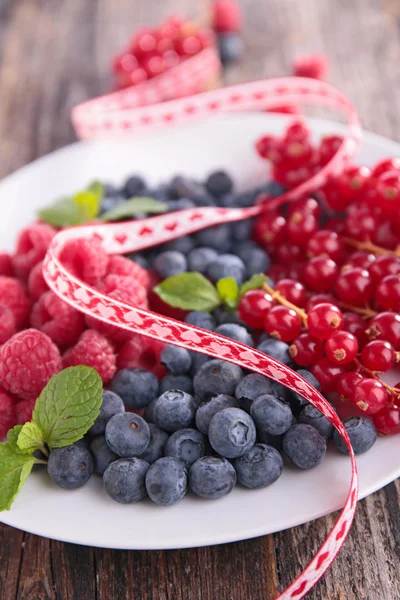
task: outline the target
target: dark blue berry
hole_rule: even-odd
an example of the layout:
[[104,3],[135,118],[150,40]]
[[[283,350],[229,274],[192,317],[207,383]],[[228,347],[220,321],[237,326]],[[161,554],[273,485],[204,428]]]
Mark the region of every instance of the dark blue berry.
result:
[[215,283],[224,278],[234,278],[239,285],[243,283],[246,277],[246,267],[242,260],[237,256],[233,254],[221,254],[218,258],[209,265],[206,273],[209,278]]
[[247,252],[242,252],[241,257],[246,267],[247,276],[249,279],[252,275],[261,273],[263,274],[269,269],[271,262],[269,256],[263,249],[259,248],[249,249]]
[[152,465],[155,461],[164,456],[164,451],[165,445],[168,439],[168,434],[164,431],[160,430],[157,426],[152,423],[149,424],[150,434],[150,442],[144,453],[139,456],[148,463]]
[[266,377],[257,373],[252,373],[245,376],[238,384],[235,390],[235,395],[241,408],[249,413],[252,403],[260,396],[272,393],[272,382]]
[[195,429],[190,428],[186,428],[175,432],[170,436],[165,446],[165,456],[172,456],[178,459],[188,468],[197,460],[207,453],[207,439],[202,433]]
[[171,250],[160,253],[153,261],[153,266],[159,276],[164,279],[172,276],[180,274],[187,271],[187,261],[185,256],[180,252],[175,251]]
[[239,366],[217,359],[207,361],[207,362],[200,367],[194,378],[194,387],[195,393],[200,401],[206,400],[218,394],[234,395],[233,394],[237,385],[243,376],[242,370]]
[[62,488],[67,489],[77,489],[83,486],[90,478],[93,472],[93,460],[89,451],[83,447],[73,445],[52,450],[48,459],[47,470],[52,481]]
[[[370,419],[362,417],[355,416],[342,421],[345,427],[349,436],[355,455],[361,454],[369,450],[375,443],[377,435],[374,425]],[[344,454],[349,454],[347,447],[344,441],[338,432],[335,429],[333,436],[334,441],[338,450]]]
[[169,390],[162,394],[155,403],[153,414],[154,423],[163,430],[170,432],[174,432],[180,429],[190,427],[194,420],[197,406],[192,396],[189,394],[179,390]]
[[267,487],[272,484],[281,476],[283,468],[283,461],[279,452],[273,447],[263,444],[257,444],[244,455],[238,458],[235,462],[235,468],[238,480],[243,485],[251,489]]
[[271,339],[263,341],[258,347],[258,351],[259,350],[267,355],[272,357],[286,365],[291,365],[291,359],[288,351],[289,345],[279,340]]
[[179,175],[174,177],[173,177],[168,186],[168,190],[170,197],[175,199],[182,198],[187,198],[194,199],[204,194],[204,187],[198,182],[185,176]]
[[118,456],[111,450],[106,441],[104,435],[100,435],[93,440],[90,447],[90,451],[92,455],[94,464],[94,472],[102,475],[110,464],[118,459]]
[[135,175],[127,179],[123,188],[123,192],[126,198],[129,198],[137,196],[142,195],[146,189],[146,184],[143,178],[139,176]]
[[135,262],[140,266],[145,269],[148,269],[150,265],[149,266],[149,262],[147,258],[141,254],[137,253],[133,253],[127,256],[129,258]]
[[210,174],[206,181],[206,187],[209,193],[217,197],[227,194],[231,193],[233,189],[233,182],[231,177],[224,171],[220,170],[214,172]]
[[190,370],[191,364],[191,357],[189,351],[184,348],[178,346],[172,345],[166,345],[163,349],[161,355],[161,362],[170,373],[174,375],[181,375],[186,374]]
[[123,401],[118,395],[111,391],[104,391],[102,397],[102,403],[99,414],[94,424],[90,429],[88,433],[96,436],[104,433],[106,425],[110,418],[116,414],[123,413],[125,409]]
[[146,497],[146,490],[145,483],[146,475],[149,469],[149,464],[144,460],[140,458],[126,458],[115,461],[108,467],[103,476],[104,486],[107,493],[112,499],[122,504],[126,504],[138,502]]
[[89,450],[90,448],[91,443],[91,439],[89,435],[85,435],[84,437],[79,440],[75,441],[73,445],[74,445],[85,448],[85,449]]
[[226,324],[230,323],[234,323],[246,328],[247,329],[248,327],[245,322],[240,319],[238,315],[237,311],[232,311],[228,310],[221,306],[220,306],[212,313],[218,325]]
[[156,402],[158,398],[156,397],[146,406],[144,412],[144,416],[145,420],[149,423],[153,423],[154,421],[154,407]]
[[255,444],[256,438],[256,429],[253,421],[249,415],[241,409],[235,408],[226,408],[216,413],[210,421],[208,433],[210,444],[217,453],[226,458],[235,458],[244,454]]
[[249,239],[238,242],[234,247],[235,254],[237,254],[242,260],[245,263],[246,259],[252,251],[257,250],[259,247],[255,242]]
[[124,413],[113,416],[107,424],[105,432],[105,436],[107,443],[113,452],[121,458],[138,456],[142,454],[150,444],[150,432],[149,427],[145,420],[137,414],[131,413]]
[[232,223],[231,227],[232,229],[232,236],[235,241],[240,242],[247,240],[249,240],[254,225],[254,221],[255,220],[251,219],[244,220]]
[[218,499],[230,493],[236,484],[236,473],[234,468],[230,462],[224,458],[219,457],[205,456],[196,461],[189,470],[189,484],[190,490],[200,497],[207,499]]
[[146,406],[158,395],[159,385],[157,378],[152,372],[138,368],[123,369],[117,373],[112,382],[111,386],[113,391],[121,397],[127,408],[134,409],[142,408]]
[[192,250],[188,255],[188,270],[198,272],[204,274],[206,273],[209,265],[217,259],[218,255],[217,251],[213,248],[205,247],[199,247]]
[[159,505],[168,506],[174,504],[183,498],[187,489],[187,474],[186,469],[182,463],[177,459],[173,457],[164,457],[156,461],[149,469],[146,476],[146,489],[148,494],[152,501]]
[[226,323],[218,326],[215,330],[216,333],[223,335],[229,338],[240,342],[249,346],[254,347],[254,343],[252,337],[244,327],[235,323]]
[[269,394],[265,394],[257,398],[252,404],[250,410],[250,414],[254,421],[258,429],[263,430],[272,435],[280,435],[286,432],[291,427],[292,421],[292,413],[289,405],[274,396]]
[[318,465],[323,459],[325,455],[327,446],[326,441],[318,432],[314,427],[304,424],[295,424],[285,434],[283,440],[283,449],[287,455],[293,462],[298,467],[302,469],[309,469]]
[[195,203],[191,199],[185,198],[180,198],[182,199],[172,200],[168,200],[167,203],[168,208],[168,212],[172,212],[176,211],[183,210],[195,207]]
[[[309,404],[309,403],[304,397],[297,393],[293,391],[291,391],[289,399],[291,405],[294,412],[301,410],[305,406]],[[305,369],[300,369],[296,372],[300,375],[308,382],[320,392],[320,385],[318,381],[313,374]]]
[[218,412],[226,408],[234,407],[239,408],[239,405],[234,397],[224,394],[219,394],[200,404],[197,410],[196,417],[196,426],[203,434],[208,435],[209,424],[213,416]]
[[220,252],[227,252],[231,246],[231,228],[229,224],[221,224],[201,230],[195,234],[195,238],[198,245],[214,248]]
[[299,415],[299,423],[307,424],[313,426],[327,441],[333,436],[334,428],[328,419],[324,416],[322,412],[312,405],[309,404],[303,407]]
[[204,354],[197,352],[191,351],[190,353],[192,358],[192,361],[191,374],[193,378],[203,365],[211,359],[210,357]]
[[175,389],[183,391],[191,395],[193,391],[193,383],[191,378],[187,375],[176,375],[168,374],[161,380],[160,385],[160,395],[169,390]]
[[257,430],[257,442],[270,446],[274,448],[279,451],[281,451],[283,446],[283,439],[284,435],[280,435],[274,436],[262,430]]
[[225,65],[238,61],[242,57],[244,49],[244,44],[242,39],[240,35],[236,32],[226,32],[218,34],[218,47],[221,60],[222,64]]
[[215,319],[209,313],[202,311],[193,311],[188,313],[185,317],[185,322],[192,325],[211,331],[215,330],[216,324]]
[[193,238],[190,236],[183,236],[168,243],[164,246],[163,250],[171,250],[179,252],[185,255],[190,253],[193,250],[194,244]]

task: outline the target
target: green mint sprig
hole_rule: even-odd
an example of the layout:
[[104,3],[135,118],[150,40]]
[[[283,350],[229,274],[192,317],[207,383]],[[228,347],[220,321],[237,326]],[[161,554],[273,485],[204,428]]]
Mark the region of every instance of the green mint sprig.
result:
[[265,275],[261,274],[253,275],[250,279],[239,287],[234,278],[224,278],[218,281],[216,287],[201,274],[197,272],[187,272],[167,278],[155,287],[154,291],[164,302],[173,307],[189,311],[202,311],[211,312],[221,305],[225,306],[229,310],[236,310],[241,297],[250,290],[255,289],[260,289],[264,283],[270,279]]
[[100,214],[101,201],[104,195],[104,186],[98,181],[94,181],[86,188],[78,192],[71,196],[61,198],[57,200],[49,206],[38,212],[38,217],[43,221],[55,227],[60,228],[71,226],[80,225],[94,220]]
[[167,204],[150,197],[134,197],[124,202],[113,209],[104,213],[100,218],[100,221],[104,222],[117,221],[128,218],[131,218],[141,213],[154,214],[160,214],[167,211]]
[[8,432],[7,441],[0,444],[0,511],[9,509],[18,493],[22,488],[34,464],[47,462],[35,456],[35,451],[39,450],[47,457],[50,450],[70,445],[82,438],[93,425],[99,413],[102,402],[102,381],[96,369],[85,366],[68,367],[52,377],[37,399],[31,422],[16,426]]

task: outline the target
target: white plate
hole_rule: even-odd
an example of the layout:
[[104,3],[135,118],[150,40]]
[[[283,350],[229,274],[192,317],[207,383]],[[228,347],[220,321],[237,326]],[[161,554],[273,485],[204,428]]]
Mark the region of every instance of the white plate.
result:
[[[134,505],[119,505],[108,498],[102,489],[102,481],[95,476],[82,490],[65,491],[55,487],[44,472],[32,474],[10,511],[0,513],[0,521],[32,533],[59,540],[87,545],[120,549],[162,549],[191,547],[229,542],[263,535],[301,524],[336,510],[343,505],[349,483],[350,471],[349,460],[331,449],[325,461],[316,469],[306,472],[286,468],[281,478],[270,488],[254,491],[237,488],[228,497],[215,501],[207,501],[188,496],[181,503],[169,508],[161,508],[147,501]],[[172,174],[181,173],[201,177],[217,167],[228,168],[241,186],[252,185],[265,180],[265,164],[254,155],[253,142],[261,133],[281,131],[283,120],[276,115],[253,113],[214,118],[179,128],[166,130],[127,142],[77,143],[38,160],[13,174],[0,184],[0,198],[2,214],[1,246],[11,249],[18,230],[34,218],[35,210],[61,195],[72,192],[97,177],[120,184],[127,175],[134,172],[142,173],[155,183],[169,178]],[[364,497],[392,481],[400,475],[400,436],[379,438],[372,450],[358,459],[360,478],[360,497]],[[400,154],[400,146],[384,138],[366,134],[359,159],[367,165],[383,157]],[[340,130],[339,126],[328,121],[316,120],[312,126],[315,134],[330,133]]]

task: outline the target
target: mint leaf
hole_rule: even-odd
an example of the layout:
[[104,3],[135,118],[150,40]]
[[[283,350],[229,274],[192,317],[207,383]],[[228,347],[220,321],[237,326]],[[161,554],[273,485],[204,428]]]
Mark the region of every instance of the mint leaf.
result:
[[266,275],[262,274],[255,274],[246,282],[241,285],[239,292],[239,299],[247,292],[254,289],[260,289],[266,281],[270,280]]
[[75,202],[72,197],[66,197],[58,200],[50,206],[38,212],[38,217],[43,221],[55,227],[60,228],[71,226],[79,225],[85,222],[85,218],[81,211],[79,204]]
[[171,306],[185,310],[206,311],[211,311],[220,305],[220,300],[219,295],[215,287],[201,274],[197,272],[186,272],[168,278],[154,288],[154,292],[165,302]]
[[18,453],[22,453],[18,446],[18,442],[17,444],[19,434],[22,429],[23,425],[16,425],[16,426],[8,431],[7,436],[7,441],[10,448],[14,451]]
[[95,180],[88,186],[87,190],[93,192],[98,198],[99,202],[99,204],[103,197],[104,197],[105,191],[103,183],[97,180]]
[[44,444],[43,433],[39,425],[33,422],[26,422],[23,426],[19,434],[17,441],[17,445],[20,451],[27,453],[32,453],[36,450],[42,448]]
[[235,310],[237,303],[239,291],[239,288],[236,280],[230,277],[219,279],[216,286],[221,300],[224,305],[230,310]]
[[158,214],[166,212],[167,208],[166,204],[150,197],[134,197],[121,204],[114,209],[108,211],[101,216],[100,220],[105,222],[112,221],[117,221],[126,218],[134,217],[135,215],[139,213]]
[[32,455],[28,455],[15,452],[10,443],[2,443],[0,446],[0,511],[9,510],[13,502],[15,497],[21,489],[24,484],[26,479],[31,471],[32,467],[36,460]]
[[89,190],[85,190],[77,193],[73,196],[73,202],[77,205],[82,216],[83,222],[89,221],[95,219],[99,213],[100,207],[101,198],[99,198],[97,194]]
[[59,448],[69,445],[82,438],[94,423],[99,413],[102,402],[102,381],[97,371],[91,367],[83,366],[73,366],[65,369],[52,377],[41,393],[36,403],[31,420],[40,427],[43,433],[44,442],[51,448]]

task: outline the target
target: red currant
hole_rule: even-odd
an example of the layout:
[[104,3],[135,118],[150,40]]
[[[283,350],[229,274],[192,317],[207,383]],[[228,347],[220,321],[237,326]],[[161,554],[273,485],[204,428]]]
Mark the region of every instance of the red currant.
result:
[[345,372],[345,367],[331,362],[328,358],[324,357],[315,364],[313,366],[311,370],[312,373],[316,378],[320,384],[322,393],[325,394],[335,392],[338,382]]
[[325,185],[322,189],[322,192],[326,201],[331,209],[335,211],[340,212],[344,211],[347,207],[349,203],[349,198],[341,194],[338,187],[336,179],[330,179]]
[[360,409],[369,415],[376,413],[383,409],[387,404],[389,397],[386,389],[380,381],[370,378],[365,378],[355,385],[352,399],[350,400]]
[[293,62],[293,72],[295,76],[302,77],[307,77],[317,79],[324,79],[327,73],[329,66],[328,59],[322,54],[313,53],[315,54],[305,54],[296,56]]
[[262,246],[270,244],[273,245],[278,245],[283,241],[286,235],[286,220],[278,214],[271,211],[263,214],[259,217],[255,225],[254,234],[256,238]]
[[364,379],[360,373],[353,371],[343,374],[343,375],[338,382],[337,386],[336,391],[339,395],[341,401],[353,402],[355,385]]
[[302,246],[305,245],[310,237],[318,230],[318,220],[311,214],[305,214],[298,212],[294,212],[289,218],[287,224],[287,232],[292,243]]
[[282,265],[278,264],[272,264],[269,268],[267,272],[268,277],[272,279],[275,282],[288,277],[288,272],[286,268]]
[[349,237],[362,241],[366,241],[372,238],[374,233],[380,225],[380,220],[378,216],[366,211],[356,211],[348,215],[345,221],[345,234]]
[[334,363],[343,364],[347,364],[351,362],[356,358],[358,351],[358,342],[356,337],[350,333],[345,331],[336,331],[325,343],[325,353],[328,359]]
[[344,234],[345,224],[344,220],[339,218],[331,218],[326,222],[324,226],[326,230],[333,231],[339,234],[340,235]]
[[300,246],[288,243],[281,243],[277,249],[276,255],[277,259],[281,264],[289,266],[301,259],[303,255],[303,251]]
[[362,195],[366,188],[370,177],[370,170],[364,166],[351,166],[344,170],[338,178],[337,180],[337,184],[339,192],[342,196],[348,199],[353,200],[359,199]]
[[271,309],[274,303],[273,299],[269,294],[259,288],[258,290],[251,290],[242,296],[239,303],[238,308],[239,317],[248,325],[256,329],[262,329],[264,325],[264,321],[267,311]]
[[299,307],[304,308],[306,304],[307,300],[307,294],[306,290],[302,284],[297,281],[290,279],[282,279],[276,284],[274,289],[282,296],[287,300],[293,304]]
[[290,203],[288,209],[287,217],[292,217],[294,214],[299,213],[302,215],[311,214],[317,219],[319,219],[321,211],[318,203],[316,199],[309,197],[301,198]]
[[269,158],[271,153],[274,149],[277,143],[277,138],[272,135],[264,135],[255,142],[256,150],[260,157],[265,159]]
[[341,272],[336,282],[335,291],[337,296],[341,301],[354,306],[361,306],[366,304],[372,297],[374,289],[373,282],[368,271],[355,267]]
[[304,141],[310,139],[310,130],[302,119],[297,119],[290,124],[287,128],[285,132],[284,139],[292,141]]
[[384,340],[390,343],[393,347],[395,351],[400,351],[400,315],[392,312],[382,312],[371,319],[367,332],[368,337],[373,340],[378,339]]
[[308,301],[306,307],[306,311],[308,312],[318,304],[327,303],[332,304],[336,306],[337,304],[337,299],[333,296],[330,294],[313,294]]
[[363,251],[358,251],[351,254],[346,260],[344,265],[346,268],[351,267],[357,267],[368,270],[369,268],[376,259],[374,254]]
[[389,159],[384,159],[378,162],[375,166],[372,171],[372,178],[378,178],[385,173],[391,171],[400,171],[400,159],[396,158],[387,158]]
[[290,342],[298,336],[301,330],[302,322],[300,316],[292,309],[281,304],[280,306],[276,306],[267,312],[264,323],[264,329],[270,336],[285,342]]
[[335,155],[343,142],[343,137],[336,135],[329,135],[322,138],[319,149],[320,162],[323,166],[327,164]]
[[324,346],[323,341],[314,337],[307,331],[298,336],[289,347],[289,353],[291,357],[296,364],[301,366],[310,367],[322,358],[324,354]]
[[312,292],[328,292],[333,288],[338,275],[338,268],[336,263],[329,258],[322,256],[318,256],[311,259],[307,264],[303,272],[303,278],[306,285]]
[[340,329],[342,318],[342,314],[339,308],[338,308],[332,304],[324,303],[315,306],[308,312],[307,323],[310,334],[319,339],[328,339],[336,330]]
[[400,312],[400,275],[389,275],[380,282],[376,290],[376,299],[380,307],[384,310]]
[[367,344],[369,340],[368,336],[366,332],[366,327],[365,322],[360,315],[352,312],[343,312],[342,324],[341,326],[343,330],[351,333],[357,338],[360,350]]
[[379,207],[386,213],[398,210],[400,206],[400,172],[395,172],[391,171],[380,176],[376,184],[376,200]]
[[389,275],[393,275],[400,274],[400,259],[394,256],[388,255],[384,255],[376,258],[369,268],[369,272],[371,277],[375,284],[377,284],[384,278]]
[[335,232],[327,230],[319,230],[309,240],[307,246],[307,255],[312,258],[316,256],[324,256],[329,258],[336,262],[340,261],[343,253],[343,243],[339,235]]
[[381,433],[385,435],[391,435],[400,433],[400,407],[396,406],[392,404],[387,404],[382,410],[375,414],[373,418],[374,424],[377,430]]
[[288,270],[287,277],[292,280],[297,281],[303,281],[303,275],[304,269],[307,263],[302,261],[299,261],[292,264],[288,267]]
[[363,349],[361,355],[361,361],[364,367],[372,371],[385,372],[389,370],[394,366],[396,358],[394,350],[390,343],[382,340],[376,340],[368,343]]

